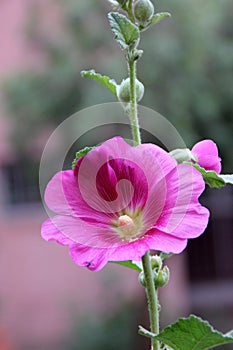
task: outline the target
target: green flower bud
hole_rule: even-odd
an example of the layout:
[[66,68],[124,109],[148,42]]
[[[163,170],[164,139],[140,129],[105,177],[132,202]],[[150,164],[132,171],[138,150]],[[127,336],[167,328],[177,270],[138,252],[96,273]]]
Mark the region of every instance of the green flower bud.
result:
[[137,20],[142,24],[148,21],[153,17],[154,13],[154,7],[150,0],[138,0],[135,2],[134,11],[134,15]]
[[179,164],[185,162],[191,162],[189,161],[197,162],[197,160],[194,154],[188,149],[176,149],[172,151],[171,150],[170,154]]
[[169,269],[166,265],[163,269],[158,272],[157,276],[155,275],[154,283],[155,283],[156,288],[165,286],[168,282],[169,281],[170,273]]
[[160,270],[162,266],[162,259],[159,257],[161,256],[155,255],[151,257],[151,263],[152,269],[156,269]]
[[[130,101],[130,80],[128,77],[127,79],[122,81],[120,85],[118,85],[117,90],[118,99],[122,102],[126,102],[129,103]],[[138,103],[142,98],[144,94],[144,86],[140,81],[136,79],[136,99]]]
[[139,279],[140,284],[144,287],[146,287],[146,283],[145,279],[144,272],[141,272],[139,275],[138,279]]

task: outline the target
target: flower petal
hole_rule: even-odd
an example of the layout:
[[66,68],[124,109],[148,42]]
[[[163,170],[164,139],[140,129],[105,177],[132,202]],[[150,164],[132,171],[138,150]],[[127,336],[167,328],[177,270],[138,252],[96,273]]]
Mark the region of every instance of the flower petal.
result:
[[108,250],[106,249],[95,248],[83,245],[77,244],[73,246],[72,246],[70,250],[70,254],[74,262],[80,266],[85,267],[92,271],[98,271],[100,270],[107,264],[108,260]]
[[208,140],[199,141],[201,142],[196,143],[192,149],[192,152],[200,155],[209,155],[218,156],[218,149],[216,144],[211,140],[207,139]]
[[73,241],[62,234],[54,225],[51,219],[49,219],[45,221],[42,226],[41,231],[42,238],[46,240],[47,241],[55,240],[57,243],[71,247],[74,243]]
[[[120,245],[125,244],[115,230],[109,225],[101,224],[102,223],[96,224],[90,223],[77,217],[67,216],[63,216],[57,215],[50,219],[50,225],[53,225],[54,225],[54,231],[57,236],[57,229],[61,235],[78,244],[85,245],[96,248],[106,248],[111,249],[119,246]],[[52,235],[52,227],[50,226],[49,229],[50,230],[49,235],[53,236]]]
[[196,156],[198,160],[198,164],[202,167],[207,170],[214,170],[218,175],[221,171],[221,159],[218,155],[218,149],[216,144],[211,140],[203,140],[194,145],[192,149],[192,153]]
[[91,207],[84,201],[80,192],[77,184],[77,180],[72,170],[67,170],[56,173],[47,185],[44,197],[47,205],[51,210],[58,214],[65,215],[70,215],[78,217],[83,219],[89,222],[96,222],[109,223],[109,215],[104,213],[100,213],[95,210]]
[[[133,209],[144,206],[148,196],[149,190],[152,186],[166,176],[166,174],[176,166],[176,162],[165,151],[158,147],[153,145],[139,145],[135,147],[130,146],[121,137],[116,137],[105,142],[91,151],[85,156],[83,161],[79,163],[75,169],[79,188],[85,202],[96,211],[107,213],[115,213],[120,211],[127,207]],[[105,168],[108,163],[108,172],[104,173]],[[115,175],[118,182],[116,186]],[[117,191],[117,198],[115,190]]]
[[182,252],[185,248],[187,244],[187,239],[180,239],[156,230],[150,232],[150,234],[143,238],[137,241],[120,246],[114,249],[105,249],[90,247],[82,245],[77,244],[72,246],[70,250],[71,255],[73,259],[78,265],[87,267],[93,271],[97,271],[104,267],[109,261],[122,261],[131,260],[140,261],[141,259],[148,250],[152,249],[165,252],[166,253],[178,253]]
[[177,171],[172,172],[168,177],[168,181],[170,189],[164,209],[162,214],[155,226],[156,228],[165,233],[170,234],[179,238],[192,238],[197,237],[203,233],[208,223],[209,215],[209,211],[198,202],[198,198],[205,188],[204,182],[200,173],[194,168],[184,164],[182,164],[177,167]]
[[221,170],[221,158],[215,156],[209,155],[203,155],[198,157],[198,164],[203,168],[206,170],[212,170],[216,172],[218,174],[220,174]]
[[152,229],[145,239],[150,247],[150,249],[161,251],[165,253],[171,253],[178,254],[180,253],[186,248],[187,244],[187,239],[185,238],[181,238],[173,235],[167,234],[163,232],[156,229]]

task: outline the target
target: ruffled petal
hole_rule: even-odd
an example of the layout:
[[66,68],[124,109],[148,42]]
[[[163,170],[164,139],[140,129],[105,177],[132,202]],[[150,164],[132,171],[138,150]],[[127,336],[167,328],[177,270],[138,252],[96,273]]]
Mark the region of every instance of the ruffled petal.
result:
[[101,213],[95,210],[91,207],[84,201],[82,196],[78,187],[77,180],[72,170],[67,170],[59,172],[51,179],[46,188],[44,198],[47,205],[51,210],[58,214],[75,216],[87,221],[88,222],[97,222],[104,223],[109,222],[109,217],[108,213]]
[[161,170],[160,174],[158,173],[159,174],[152,173],[153,179],[153,180],[157,182],[159,181],[173,170],[177,165],[177,163],[173,157],[167,152],[158,146],[153,144],[148,143],[146,144],[142,144],[138,146],[137,147],[144,150],[145,151],[150,153],[153,155],[153,159],[159,164],[158,170],[159,168]]
[[62,234],[50,220],[47,220],[42,227],[42,237],[49,241],[54,240],[61,244],[66,245],[70,248],[70,254],[74,262],[80,266],[86,267],[93,271],[98,271],[104,267],[109,261],[117,261],[134,260],[139,261],[146,252],[151,249],[160,250],[169,253],[179,253],[186,247],[187,240],[174,237],[163,233],[157,230],[152,231],[143,238],[137,241],[119,246],[119,247],[107,249],[105,248],[99,248],[77,243],[74,242]]
[[102,269],[108,262],[108,250],[106,249],[95,248],[83,245],[77,244],[73,246],[72,246],[70,250],[70,254],[74,262],[80,266],[85,267],[92,271],[98,271]]
[[48,219],[42,224],[41,233],[42,238],[46,240],[47,241],[51,241],[53,240],[60,244],[65,245],[71,247],[74,243],[73,241],[64,235],[63,235],[61,231],[56,228],[51,219]]
[[[110,225],[100,224],[91,224],[77,217],[67,216],[62,216],[58,215],[50,219],[49,236],[52,237],[53,230],[52,225],[54,225],[54,231],[57,237],[57,231],[59,231],[62,237],[65,237],[74,242],[83,245],[89,246],[95,248],[106,248],[111,249],[123,244],[121,239],[118,234]],[[46,228],[45,226],[44,231],[45,233]]]
[[150,249],[161,251],[165,253],[169,253],[178,254],[180,253],[186,248],[187,244],[187,239],[185,238],[181,238],[177,236],[170,235],[156,229],[152,229],[149,234],[146,235],[145,240],[150,247]]
[[167,197],[167,201],[162,214],[155,226],[156,228],[165,233],[184,239],[197,237],[203,233],[208,223],[209,215],[209,211],[198,202],[198,198],[203,191],[205,186],[202,176],[195,168],[182,164],[177,167],[177,171],[172,172],[169,176],[167,180],[170,186],[170,192]]

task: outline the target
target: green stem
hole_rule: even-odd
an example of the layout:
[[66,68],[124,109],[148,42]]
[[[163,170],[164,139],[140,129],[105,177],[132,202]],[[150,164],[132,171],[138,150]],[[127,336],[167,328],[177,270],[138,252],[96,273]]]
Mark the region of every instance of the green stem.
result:
[[129,58],[128,64],[129,66],[130,86],[130,94],[131,104],[130,109],[131,109],[130,113],[132,132],[133,139],[137,145],[141,143],[140,126],[139,128],[138,111],[137,105],[136,90],[136,61],[133,60]]
[[[153,276],[149,252],[147,252],[142,258],[142,262],[143,266],[144,276],[146,284],[146,288],[148,301],[148,305],[150,320],[150,328],[152,333],[157,334],[159,333],[159,314],[158,293],[158,289],[154,286]],[[152,339],[151,342],[151,350],[160,350],[160,345],[158,340]]]
[[[143,269],[146,283],[146,287],[148,302],[148,307],[149,311],[151,332],[158,334],[159,332],[159,314],[158,295],[158,291],[155,287],[149,252],[147,252],[142,258]],[[138,113],[136,93],[136,61],[132,60],[128,55],[128,59],[130,82],[130,113],[132,132],[133,139],[136,144],[141,144],[141,139],[139,123],[138,117]],[[160,345],[158,341],[152,339],[151,344],[151,350],[160,350]]]
[[128,10],[128,14],[129,18],[133,24],[134,22],[135,24],[135,21],[133,13],[133,0],[129,0]]

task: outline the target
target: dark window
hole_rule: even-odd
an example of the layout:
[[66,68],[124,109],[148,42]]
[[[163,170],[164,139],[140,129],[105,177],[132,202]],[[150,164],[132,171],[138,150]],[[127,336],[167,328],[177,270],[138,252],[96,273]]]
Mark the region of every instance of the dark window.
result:
[[189,241],[188,250],[188,256],[190,280],[194,282],[233,279],[233,203],[232,188],[228,186],[220,190],[208,190],[202,201],[204,205],[210,209],[211,216],[207,230],[203,235],[196,239]]
[[19,204],[37,202],[40,200],[39,185],[38,179],[39,167],[38,163],[29,160],[29,161],[22,160],[12,164],[5,165],[2,169],[3,178],[5,187],[4,190],[6,198],[5,199],[6,204],[14,205]]

